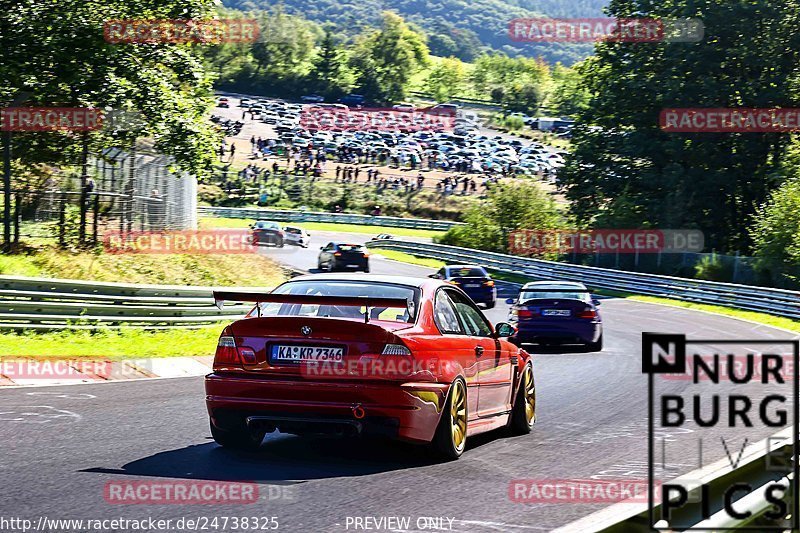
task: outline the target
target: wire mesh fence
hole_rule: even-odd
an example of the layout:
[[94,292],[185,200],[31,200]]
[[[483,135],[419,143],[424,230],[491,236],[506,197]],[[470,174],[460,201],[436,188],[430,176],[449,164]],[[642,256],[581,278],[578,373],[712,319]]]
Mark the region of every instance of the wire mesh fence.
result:
[[150,231],[189,230],[197,228],[197,180],[187,173],[174,170],[171,158],[138,146],[131,149],[110,148],[89,156],[86,175],[79,169],[55,171],[39,188],[14,189],[15,221],[14,241],[19,242],[20,238],[56,239],[63,245],[75,241],[87,244],[96,244],[105,234]]

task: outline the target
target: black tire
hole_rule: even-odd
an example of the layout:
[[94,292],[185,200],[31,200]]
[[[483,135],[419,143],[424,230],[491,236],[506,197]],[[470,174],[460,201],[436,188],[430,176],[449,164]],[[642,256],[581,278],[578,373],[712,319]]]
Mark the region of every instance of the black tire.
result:
[[514,404],[509,422],[509,427],[513,435],[522,435],[530,433],[535,422],[535,384],[531,365],[527,364],[520,377],[520,381]]
[[364,269],[363,271],[366,273],[369,273],[370,272],[370,268],[368,264],[367,264]]
[[486,303],[486,309],[493,309],[496,305],[496,301],[493,301]]
[[235,430],[223,430],[216,428],[212,422],[210,425],[212,436],[215,442],[225,448],[250,451],[255,451],[259,449],[265,436],[265,432],[251,432],[245,425]]
[[[432,444],[432,449],[438,457],[447,460],[456,460],[462,455],[466,444],[467,398],[467,390],[463,380],[457,379],[453,383],[448,394]],[[462,406],[462,409],[457,409],[457,418],[463,418],[463,424],[459,423],[459,428],[462,433],[460,443],[455,442],[457,438],[453,431],[454,424],[453,419],[455,410],[452,406],[454,397],[457,397],[458,405]]]
[[282,248],[284,247],[284,241],[283,239],[279,239],[277,243],[277,247]]
[[598,352],[602,351],[603,347],[603,335],[602,332],[597,341],[592,343],[586,343],[586,352]]

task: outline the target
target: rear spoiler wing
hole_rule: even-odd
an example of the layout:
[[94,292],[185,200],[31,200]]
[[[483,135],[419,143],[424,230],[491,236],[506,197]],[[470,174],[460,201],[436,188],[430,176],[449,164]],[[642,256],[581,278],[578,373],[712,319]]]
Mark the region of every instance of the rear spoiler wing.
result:
[[369,309],[377,307],[390,308],[400,308],[408,310],[409,314],[413,316],[413,302],[400,298],[332,296],[302,295],[266,293],[257,293],[214,291],[213,295],[216,305],[220,310],[224,305],[225,301],[254,302],[258,305],[262,303],[274,303],[320,305],[326,305],[366,307],[365,322],[369,321]]

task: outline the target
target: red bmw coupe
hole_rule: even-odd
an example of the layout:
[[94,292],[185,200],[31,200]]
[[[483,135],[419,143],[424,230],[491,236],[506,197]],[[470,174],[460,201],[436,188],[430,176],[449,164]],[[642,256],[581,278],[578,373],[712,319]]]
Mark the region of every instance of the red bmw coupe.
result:
[[442,456],[453,459],[463,454],[467,437],[504,426],[516,434],[530,433],[535,419],[535,391],[533,369],[529,354],[505,339],[515,331],[505,322],[493,327],[467,295],[457,287],[436,279],[387,276],[339,275],[301,276],[281,285],[271,293],[214,292],[218,306],[225,300],[257,302],[253,310],[244,318],[224,328],[216,351],[213,372],[205,378],[206,400],[214,441],[225,447],[255,449],[260,446],[266,433],[276,430],[291,434],[380,435],[430,445]]

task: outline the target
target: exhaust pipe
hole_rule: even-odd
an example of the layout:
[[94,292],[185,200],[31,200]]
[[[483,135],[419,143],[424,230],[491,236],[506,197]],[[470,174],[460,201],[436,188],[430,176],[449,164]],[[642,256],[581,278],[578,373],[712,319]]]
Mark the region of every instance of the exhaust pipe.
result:
[[359,404],[360,405],[353,406],[352,409],[352,413],[355,419],[360,420],[364,418],[366,414],[366,413],[362,406]]

